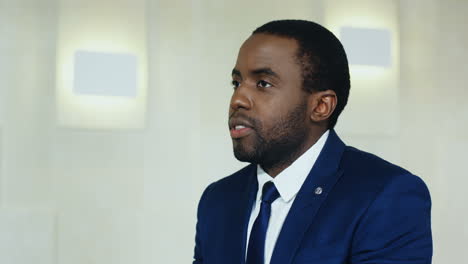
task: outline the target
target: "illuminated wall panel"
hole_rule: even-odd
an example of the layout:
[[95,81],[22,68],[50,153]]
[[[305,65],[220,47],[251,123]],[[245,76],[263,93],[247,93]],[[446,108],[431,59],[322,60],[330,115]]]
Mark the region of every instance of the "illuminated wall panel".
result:
[[346,50],[348,61],[350,65],[365,65],[370,66],[391,67],[391,35],[389,31],[385,29],[362,28],[346,27],[341,27],[339,37]]
[[[68,127],[98,129],[122,129],[143,128],[145,124],[147,88],[147,73],[146,0],[126,0],[122,1],[102,0],[87,0],[81,1],[59,0],[57,56],[56,97],[57,111],[57,120],[59,125]],[[106,69],[95,67],[94,71],[90,71],[89,65],[87,74],[75,68],[83,65],[83,55],[88,55],[88,63],[90,53],[102,65],[114,64]],[[133,87],[126,85],[122,81],[129,83],[134,82],[133,77],[137,86]],[[82,79],[83,75],[87,76],[86,80]],[[118,63],[109,63],[113,60]]]
[[131,54],[107,53],[102,53],[83,51],[76,51],[74,59],[74,77],[73,90],[75,94],[111,96],[116,96],[135,97],[137,93],[137,57]]
[[[337,124],[337,130],[350,135],[365,135],[394,136],[398,134],[399,126],[399,46],[398,1],[376,0],[333,0],[325,2],[324,25],[332,31],[345,44],[345,49],[354,64],[350,64],[351,84],[351,89],[349,101]],[[360,29],[362,33],[374,40],[375,49],[382,51],[389,49],[390,56],[386,65],[357,65],[366,63],[356,63],[355,53],[346,46],[350,41],[349,37],[353,38],[339,33],[344,28]],[[354,39],[355,45],[367,46],[366,38],[357,37],[354,31]],[[385,40],[375,40],[376,31],[384,32],[382,38],[389,38],[390,48],[385,47],[389,42]],[[373,60],[380,60],[371,54]],[[375,31],[370,35],[367,30]],[[362,56],[361,61],[366,59]],[[374,52],[369,49],[369,53]]]

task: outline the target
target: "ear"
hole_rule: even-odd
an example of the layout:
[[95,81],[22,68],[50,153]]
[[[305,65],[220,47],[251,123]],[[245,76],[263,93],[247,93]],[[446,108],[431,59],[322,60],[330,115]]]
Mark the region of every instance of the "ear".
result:
[[337,104],[337,98],[336,93],[332,90],[326,90],[324,91],[314,91],[310,96],[308,102],[308,113],[310,118],[312,122],[316,123],[326,121],[331,116],[335,109]]

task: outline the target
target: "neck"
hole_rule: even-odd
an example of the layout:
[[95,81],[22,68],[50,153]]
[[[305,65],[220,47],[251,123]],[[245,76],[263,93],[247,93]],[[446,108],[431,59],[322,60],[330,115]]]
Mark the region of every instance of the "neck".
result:
[[287,155],[283,155],[280,159],[274,159],[278,157],[274,157],[259,164],[265,172],[273,178],[274,178],[292,164],[310,148],[316,143],[325,132],[326,130],[321,131],[315,135],[310,137],[309,139],[304,141],[304,143],[294,150]]

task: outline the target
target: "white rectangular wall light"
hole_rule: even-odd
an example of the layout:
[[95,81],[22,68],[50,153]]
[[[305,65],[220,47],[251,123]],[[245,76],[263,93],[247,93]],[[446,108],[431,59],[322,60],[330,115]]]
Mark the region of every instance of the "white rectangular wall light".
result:
[[363,65],[385,67],[391,67],[391,31],[384,29],[363,28],[351,27],[340,27],[340,37],[347,54],[349,63],[355,65]]
[[[104,0],[58,0],[57,40],[56,69],[56,98],[57,124],[61,127],[84,129],[101,129],[105,130],[124,129],[143,129],[146,125],[146,105],[148,85],[148,66],[146,0],[124,0],[120,1]],[[122,21],[122,15],[127,18]]]
[[90,95],[115,96],[135,97],[137,92],[137,56],[130,54],[93,52],[87,51],[76,51],[74,57],[74,72],[73,91],[75,94]]
[[370,136],[377,138],[383,137],[392,138],[399,133],[400,116],[399,93],[400,81],[399,70],[400,59],[399,42],[399,7],[397,1],[373,0],[334,0],[332,1],[324,1],[324,23],[335,35],[339,37],[347,53],[351,78],[351,93],[348,101],[348,105],[341,115],[336,130],[342,134],[351,135],[364,138]]

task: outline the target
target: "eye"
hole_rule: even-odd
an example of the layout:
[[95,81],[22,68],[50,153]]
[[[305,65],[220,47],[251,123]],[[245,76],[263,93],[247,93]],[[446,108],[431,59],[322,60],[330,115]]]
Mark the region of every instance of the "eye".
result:
[[271,84],[263,80],[259,80],[261,81],[257,82],[257,86],[263,88],[268,88],[272,86]]
[[240,84],[238,81],[234,80],[232,80],[231,83],[231,84],[235,90],[237,88],[241,85]]

